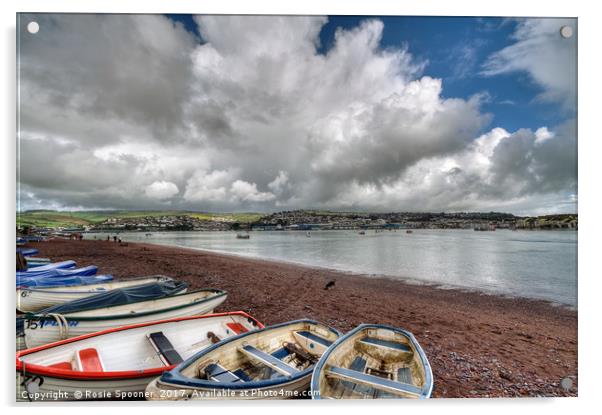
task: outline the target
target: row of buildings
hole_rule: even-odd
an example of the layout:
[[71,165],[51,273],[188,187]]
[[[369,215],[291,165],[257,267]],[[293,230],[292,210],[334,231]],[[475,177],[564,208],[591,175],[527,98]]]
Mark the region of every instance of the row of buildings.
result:
[[533,217],[518,217],[511,214],[493,212],[485,213],[419,213],[407,212],[377,213],[327,212],[298,210],[271,213],[254,222],[238,222],[218,218],[210,219],[201,219],[186,215],[170,216],[152,216],[132,218],[111,218],[88,229],[96,231],[176,231],[213,231],[242,230],[265,231],[292,230],[306,231],[315,230],[374,229],[470,229],[481,230],[510,229],[577,229],[578,220],[576,215],[560,215]]

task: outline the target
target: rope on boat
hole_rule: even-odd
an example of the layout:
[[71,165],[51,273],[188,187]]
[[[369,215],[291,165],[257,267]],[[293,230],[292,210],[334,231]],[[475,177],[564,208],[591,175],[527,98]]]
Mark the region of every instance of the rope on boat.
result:
[[69,329],[69,325],[67,320],[65,316],[61,314],[55,313],[48,313],[47,315],[54,318],[57,323],[59,330],[59,334],[60,340],[63,340],[68,338]]

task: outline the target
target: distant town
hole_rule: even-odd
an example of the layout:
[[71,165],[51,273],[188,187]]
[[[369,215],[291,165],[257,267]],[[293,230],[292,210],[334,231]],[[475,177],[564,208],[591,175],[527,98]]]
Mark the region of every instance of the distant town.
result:
[[[145,212],[136,217],[136,212],[131,211],[122,216],[115,214],[104,218],[96,212],[95,220],[84,221],[82,212],[67,217],[65,212],[61,212],[62,222],[37,222],[28,219],[35,211],[21,213],[23,220],[17,219],[18,228],[36,231],[51,230],[62,230],[66,232],[110,232],[129,231],[148,232],[171,231],[265,231],[296,230],[301,231],[324,230],[357,230],[380,229],[384,230],[405,229],[473,229],[477,231],[493,231],[497,229],[524,230],[544,230],[557,229],[578,230],[578,214],[565,214],[530,217],[520,217],[512,214],[495,212],[481,213],[469,212],[443,213],[427,213],[405,212],[377,213],[337,212],[306,210],[278,212],[264,215],[258,214],[203,214],[184,212],[171,212],[163,215],[158,212]],[[52,217],[48,211],[43,211],[46,219]],[[71,222],[65,218],[73,218]]]

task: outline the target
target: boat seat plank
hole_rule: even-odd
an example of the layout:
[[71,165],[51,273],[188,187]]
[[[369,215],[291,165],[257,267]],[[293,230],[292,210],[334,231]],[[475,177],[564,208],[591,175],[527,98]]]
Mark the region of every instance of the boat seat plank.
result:
[[178,364],[182,362],[183,360],[179,353],[175,350],[172,344],[163,332],[156,332],[148,334],[147,336],[151,344],[156,351],[160,356],[162,361],[168,366]]
[[326,339],[306,330],[302,331],[296,331],[295,333],[307,339],[323,345],[327,347],[329,347],[333,342]]
[[285,348],[283,347],[270,354],[280,360],[281,360],[290,354],[290,352]]
[[239,350],[248,356],[254,359],[259,361],[269,367],[287,376],[291,376],[299,372],[298,370],[285,363],[281,360],[254,347],[250,345],[243,345]]
[[81,371],[86,372],[100,372],[104,371],[103,365],[97,350],[93,348],[84,349],[78,350],[77,355]]
[[[350,370],[356,371],[360,373],[364,373],[366,365],[366,360],[360,356],[356,356],[349,367]],[[363,394],[368,392],[369,387],[362,385],[358,385],[352,382],[346,381],[342,381],[342,384],[347,388],[358,393]]]
[[223,383],[227,383],[242,382],[242,379],[238,376],[216,363],[212,363],[205,368],[205,372],[208,379],[213,380],[217,382]]
[[404,393],[414,395],[421,395],[421,389],[415,386],[379,377],[340,367],[332,366],[324,372],[326,375],[332,377],[353,382],[357,384],[365,385],[385,392]]
[[244,370],[239,368],[239,369],[236,370],[232,372],[235,376],[239,377],[242,381],[247,382],[252,381],[252,379]]
[[369,345],[398,350],[406,352],[411,352],[412,350],[408,345],[397,342],[385,340],[377,338],[371,337],[365,337],[359,342]]

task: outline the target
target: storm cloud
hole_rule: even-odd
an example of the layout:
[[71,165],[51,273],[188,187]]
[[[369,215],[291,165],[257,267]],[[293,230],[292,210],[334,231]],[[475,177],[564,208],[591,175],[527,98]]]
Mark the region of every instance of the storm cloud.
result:
[[[383,22],[369,18],[353,29],[337,29],[332,47],[320,54],[320,31],[328,19],[324,17],[195,16],[200,39],[167,17],[156,15],[21,15],[20,52],[20,208],[161,208],[230,211],[262,211],[305,208],[392,210],[505,210],[519,212],[566,210],[566,201],[576,198],[576,135],[574,119],[559,126],[542,126],[537,130],[507,131],[491,124],[492,116],[482,111],[482,94],[464,99],[445,97],[443,80],[428,76],[428,64],[413,58],[407,47],[381,48]],[[514,52],[502,50],[487,63],[487,75],[512,70],[507,61]],[[549,88],[549,97],[570,96],[572,90],[547,82],[548,76],[533,75]],[[41,29],[35,36],[25,31],[26,22],[36,19]],[[516,37],[522,43],[535,31],[520,26]],[[525,58],[518,69],[531,68]]]

